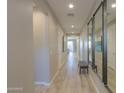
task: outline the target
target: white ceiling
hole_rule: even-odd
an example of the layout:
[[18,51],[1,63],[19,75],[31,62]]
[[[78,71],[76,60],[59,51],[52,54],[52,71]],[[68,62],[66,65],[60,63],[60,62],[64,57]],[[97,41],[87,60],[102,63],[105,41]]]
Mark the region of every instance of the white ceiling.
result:
[[[61,25],[66,32],[77,32],[79,33],[83,25],[86,21],[88,21],[87,19],[91,16],[91,12],[94,10],[92,9],[96,7],[95,6],[99,4],[101,0],[47,0],[47,1],[54,13]],[[73,8],[75,9],[69,9],[68,7],[69,3],[73,2],[71,3],[73,3],[75,7]],[[112,12],[114,12],[113,10],[109,9],[109,11],[111,15],[116,15]],[[66,15],[69,13],[73,13],[74,15],[75,16],[70,16]],[[109,1],[109,5],[110,4],[116,0],[107,0]],[[71,28],[71,24],[72,25],[76,26],[73,28]]]
[[[92,8],[96,2],[98,0],[47,0],[48,3],[52,9],[60,23],[65,30],[67,32],[71,32],[69,31],[79,32],[82,26],[89,15],[89,12],[90,14]],[[75,7],[73,8],[75,9],[69,9],[68,7],[69,3],[71,3],[72,1]],[[67,16],[68,13],[74,13],[74,16]],[[72,30],[71,25],[75,25],[75,26]]]

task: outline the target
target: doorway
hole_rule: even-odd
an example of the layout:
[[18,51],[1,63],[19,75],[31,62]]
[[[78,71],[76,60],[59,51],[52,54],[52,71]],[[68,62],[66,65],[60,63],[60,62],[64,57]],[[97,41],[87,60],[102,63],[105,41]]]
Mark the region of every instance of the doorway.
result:
[[67,49],[68,53],[76,53],[77,51],[77,41],[74,39],[70,40],[68,40],[67,43]]
[[74,42],[71,40],[69,40],[67,44],[68,52],[68,53],[73,52],[74,52]]

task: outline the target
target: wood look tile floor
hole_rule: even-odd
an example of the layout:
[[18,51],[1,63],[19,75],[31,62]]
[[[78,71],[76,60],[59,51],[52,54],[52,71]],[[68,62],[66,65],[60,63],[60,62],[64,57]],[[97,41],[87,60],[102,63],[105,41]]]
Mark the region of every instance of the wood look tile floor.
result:
[[108,86],[111,90],[113,93],[116,93],[116,71],[109,67],[108,68]]
[[61,70],[54,81],[49,87],[41,86],[37,86],[36,89],[36,93],[96,93],[96,92],[90,80],[90,78],[88,74],[84,71],[80,76],[79,72],[77,62],[76,56],[72,53],[70,53],[68,57],[68,60],[62,68]]

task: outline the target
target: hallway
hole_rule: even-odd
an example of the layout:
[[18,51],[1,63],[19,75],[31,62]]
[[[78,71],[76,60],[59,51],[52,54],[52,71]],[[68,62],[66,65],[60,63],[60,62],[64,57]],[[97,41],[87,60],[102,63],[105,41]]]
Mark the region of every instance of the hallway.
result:
[[80,75],[78,70],[78,66],[77,63],[78,65],[76,54],[75,54],[71,52],[70,52],[68,56],[68,60],[67,63],[65,63],[63,67],[62,67],[54,81],[48,88],[44,86],[40,87],[42,86],[37,86],[36,88],[36,92],[34,93],[96,93],[95,89],[94,88],[90,79],[89,74],[88,75],[85,71]]
[[[106,93],[110,90],[115,93],[116,89],[115,74],[116,76],[116,46],[115,48],[116,42],[116,9],[116,0],[8,0],[8,14],[7,18],[8,22],[7,40],[7,83],[8,93],[70,93]],[[82,71],[82,74],[79,74],[79,67],[89,69],[89,73]],[[78,68],[78,61],[87,63],[85,64],[81,63]]]

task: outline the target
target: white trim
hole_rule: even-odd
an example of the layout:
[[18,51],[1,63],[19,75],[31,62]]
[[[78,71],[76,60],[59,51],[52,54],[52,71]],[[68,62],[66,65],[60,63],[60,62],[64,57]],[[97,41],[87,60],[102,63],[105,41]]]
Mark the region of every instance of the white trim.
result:
[[53,82],[59,73],[59,69],[53,77],[51,81],[49,82],[35,82],[36,85],[39,85],[50,86]]
[[50,86],[52,84],[59,73],[59,69],[55,74],[50,82]]
[[63,63],[59,69],[57,71],[53,77],[50,82],[35,82],[36,85],[40,85],[49,86],[53,83],[55,79],[61,70],[65,63],[64,61]]
[[50,82],[35,82],[36,85],[39,85],[50,86],[53,82],[59,73],[59,69],[55,74]]
[[[63,62],[63,63],[59,69],[57,71],[50,82],[50,86],[52,84],[59,73],[63,67],[66,62],[67,61]],[[65,55],[65,54],[64,53],[64,55]],[[63,60],[63,57],[62,58]]]
[[23,88],[21,87],[8,87],[7,90],[10,91],[23,91]]
[[44,82],[35,82],[36,85],[39,85],[50,86],[50,83]]

